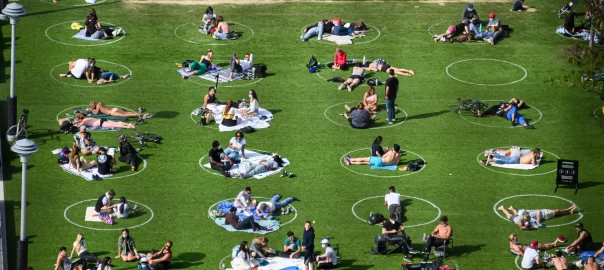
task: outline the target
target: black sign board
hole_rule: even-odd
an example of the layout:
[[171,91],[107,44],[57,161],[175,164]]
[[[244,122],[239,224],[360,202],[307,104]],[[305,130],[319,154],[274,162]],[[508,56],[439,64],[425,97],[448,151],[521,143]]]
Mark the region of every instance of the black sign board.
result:
[[575,195],[578,190],[578,179],[579,161],[573,160],[566,160],[558,159],[557,172],[556,185],[555,192],[557,191],[559,184],[563,184],[575,187]]

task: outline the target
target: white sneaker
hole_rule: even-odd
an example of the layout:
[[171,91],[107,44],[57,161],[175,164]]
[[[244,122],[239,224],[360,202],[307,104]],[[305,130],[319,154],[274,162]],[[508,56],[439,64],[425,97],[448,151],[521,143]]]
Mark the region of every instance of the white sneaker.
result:
[[346,85],[347,88],[349,92],[352,92],[352,89],[350,85]]
[[351,110],[351,109],[346,103],[344,106],[347,112],[349,113]]
[[142,118],[145,119],[153,118],[152,117],[152,115],[148,113],[144,114]]
[[304,35],[301,35],[300,38],[300,40],[304,41],[304,37],[303,39]]
[[345,86],[345,84],[342,84],[338,86],[338,90],[342,90]]

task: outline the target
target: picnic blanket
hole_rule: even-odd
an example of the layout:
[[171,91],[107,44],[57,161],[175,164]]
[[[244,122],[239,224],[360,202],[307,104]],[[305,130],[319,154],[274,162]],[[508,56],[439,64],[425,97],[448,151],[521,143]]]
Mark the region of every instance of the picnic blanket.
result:
[[[270,158],[271,156],[267,154],[263,154],[256,152],[252,150],[245,149],[245,154],[248,159],[245,161],[249,161],[253,163],[257,163],[262,160],[265,159]],[[254,175],[253,178],[258,179],[262,179],[266,177],[271,175],[280,173],[281,170],[290,164],[290,163],[287,158],[282,158],[283,160],[283,166],[273,171],[269,171],[264,173]],[[239,164],[235,164],[229,171],[233,172],[237,172],[239,169]],[[203,165],[203,166],[211,170],[211,167],[209,162]]]
[[[255,221],[261,226],[267,228],[272,228],[271,231],[262,230],[258,232],[254,232],[253,229],[239,230],[233,228],[233,226],[225,224],[225,217],[213,217],[215,223],[230,232],[244,232],[258,234],[267,234],[276,231],[280,229],[280,221],[272,219],[262,219],[256,214],[255,209],[251,209],[245,212],[243,209],[238,209],[236,213],[238,217],[242,220],[246,218],[250,215],[252,215]],[[217,210],[222,211],[220,212],[228,213],[233,203],[227,201],[223,201],[217,206]],[[228,206],[228,208],[225,207]]]
[[104,127],[100,127],[96,126],[92,127],[90,126],[86,126],[86,130],[88,131],[93,130],[100,130],[117,131],[122,130],[122,128],[118,128]]
[[385,166],[371,166],[370,168],[373,170],[383,170],[396,171],[397,167],[397,165],[389,165]]
[[[488,164],[491,166],[503,168],[515,169],[526,170],[531,170],[536,168],[540,166],[540,162],[543,156],[543,152],[541,152],[537,160],[536,161],[536,165],[528,164],[498,164],[494,163]],[[524,149],[522,150],[521,151],[521,157],[525,155],[530,153],[532,150],[528,149]],[[485,152],[489,152],[493,150],[489,150]]]
[[[239,218],[243,220],[249,216],[253,216],[254,220],[261,220],[262,218],[255,212],[255,208],[250,209],[250,211],[244,211],[242,208],[238,208],[237,212],[236,213]],[[221,202],[216,206],[217,210],[224,213],[228,213],[230,212],[230,208],[234,206],[234,202],[230,202],[226,200]],[[266,211],[261,214],[265,215],[267,215],[270,213]],[[276,213],[272,213],[274,214],[268,219],[272,219],[275,215],[276,217]]]
[[91,114],[86,115],[86,117],[95,118],[104,118],[108,120],[117,121],[127,121],[127,118],[123,117],[120,117],[103,114],[102,113],[98,114],[94,114],[90,113]]
[[[257,115],[252,117],[253,116],[241,115],[237,110],[236,116],[241,119],[238,125],[230,127],[224,126],[221,124],[219,126],[219,131],[223,132],[228,131],[234,131],[238,130],[247,126],[251,126],[255,129],[261,129],[270,127],[269,122],[273,120],[273,116],[271,112],[263,108],[259,108]],[[207,108],[213,112],[215,121],[216,123],[222,123],[222,114],[221,114],[225,107],[225,105],[214,105]]]
[[[189,68],[181,68],[176,71],[180,74],[183,75],[184,75],[190,72],[188,69]],[[220,71],[221,67],[217,65],[215,65],[213,69],[209,69],[205,72],[216,72]],[[198,78],[200,76],[202,76],[198,74]],[[215,79],[214,80],[215,82]]]
[[73,36],[71,37],[74,38],[85,40],[97,41],[101,39],[97,39],[90,37],[86,37],[84,31],[86,30],[82,29],[80,31]]
[[352,36],[340,36],[329,34],[323,34],[322,38],[325,40],[327,40],[335,43],[339,45],[348,45],[353,44],[352,39],[354,39],[354,37]]
[[[107,178],[113,176],[112,174],[107,175],[103,175],[98,173],[98,169],[95,167],[86,170],[82,170],[80,176],[86,180],[89,181],[93,181],[92,175],[96,174],[100,176],[102,178]],[[65,164],[63,165],[59,165],[62,169],[71,174],[78,176],[78,174],[77,169],[73,168],[69,168],[69,164]]]
[[[556,33],[560,35],[574,39],[580,40],[589,41],[590,37],[590,33],[589,31],[575,32],[574,34],[567,31],[564,27],[565,26],[560,26],[556,29]],[[600,42],[600,36],[601,36],[599,32],[596,32],[594,36],[594,42],[597,44],[601,43]]]
[[85,219],[85,221],[96,222],[105,222],[99,218],[99,214],[95,212],[95,207],[91,206],[90,206],[86,208]]
[[[304,265],[303,258],[293,259],[277,257],[269,257],[265,259],[257,259],[260,263],[257,269],[260,270],[299,270],[304,269]],[[233,268],[226,268],[230,270],[233,270]]]

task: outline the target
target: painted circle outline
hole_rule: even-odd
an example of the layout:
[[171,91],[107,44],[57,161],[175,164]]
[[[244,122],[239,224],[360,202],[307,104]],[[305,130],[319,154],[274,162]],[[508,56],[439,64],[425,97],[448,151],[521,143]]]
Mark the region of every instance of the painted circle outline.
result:
[[369,176],[379,178],[399,178],[408,176],[421,172],[427,165],[428,164],[424,158],[418,154],[414,152],[406,150],[403,151],[408,152],[420,157],[420,159],[424,160],[424,165],[418,170],[414,172],[402,175],[390,176],[386,176],[371,174],[369,174],[358,172],[348,168],[348,165],[343,164],[344,157],[350,153],[362,150],[372,150],[369,148],[360,148],[348,152],[343,155],[340,159],[340,163],[342,167],[349,171],[353,172],[357,174],[365,176]]
[[[469,122],[473,124],[475,124],[481,126],[497,128],[522,128],[522,126],[520,125],[514,126],[516,127],[508,126],[502,126],[490,125],[482,124],[475,122],[471,121],[464,117],[460,114],[458,114],[460,117]],[[531,105],[529,108],[529,109],[533,109],[537,111],[539,114],[539,118],[535,121],[531,123],[534,124],[538,122],[542,119],[542,112],[538,109],[535,107]],[[493,101],[497,102],[499,101],[503,101],[506,102],[503,100],[482,100],[485,101]]]
[[[498,205],[502,202],[509,199],[519,197],[530,197],[528,196],[545,197],[559,199],[575,205],[577,204],[572,201],[559,196],[550,195],[538,194],[520,194],[516,195],[513,195],[502,199],[496,202],[493,207],[493,210],[497,216],[507,221],[508,221],[508,219],[498,213],[497,209]],[[561,224],[547,225],[543,228],[548,228],[559,227],[577,223],[577,222],[583,218],[583,213],[579,212],[577,213],[578,217],[576,220],[567,223]],[[577,208],[579,208],[580,209],[581,208],[577,206]]]
[[[213,172],[214,171],[210,169],[210,170],[203,166],[202,161],[204,158],[208,157],[208,155],[204,155],[199,159],[198,163],[201,168],[208,173],[218,176],[223,177],[225,177],[221,174],[217,173]],[[264,150],[252,149],[248,149],[259,153],[272,153]],[[246,179],[250,180],[252,179],[248,178]],[[243,180],[242,178],[241,180]]]
[[[105,229],[89,227],[78,224],[70,220],[67,216],[67,211],[72,207],[79,204],[90,201],[95,201],[98,199],[86,199],[88,200],[83,200],[75,203],[67,207],[64,211],[64,218],[70,223],[78,227],[92,230],[103,231],[113,231],[122,230],[123,228],[119,228]],[[131,229],[143,226],[150,222],[154,217],[154,213],[152,209],[148,206],[142,203],[132,200],[128,200],[131,202],[142,205],[143,206],[148,209],[151,213],[151,217],[146,221],[144,223],[133,226],[129,226],[128,228]]]
[[[453,22],[455,21],[453,20],[448,20],[450,21],[445,21],[433,24],[434,25],[429,26],[427,30],[429,35],[431,36],[435,36],[434,35],[431,31],[431,30],[434,26],[446,23]],[[486,43],[488,42],[457,42],[457,44],[474,45],[488,44]]]
[[[375,29],[378,33],[378,35],[374,38],[370,40],[361,42],[353,42],[353,44],[342,45],[342,46],[353,45],[359,45],[368,43],[372,42],[376,40],[381,36],[381,32],[378,28],[374,26],[369,24],[364,24],[368,27]],[[331,45],[335,44],[334,42],[326,41],[322,39],[320,40],[313,39],[309,39],[309,40],[318,42],[324,44],[331,44]],[[313,24],[309,24],[304,26],[303,26],[300,32],[303,36],[304,32],[304,29]]]
[[[479,165],[484,168],[494,172],[500,173],[508,175],[519,176],[538,176],[552,173],[557,171],[557,168],[547,172],[535,174],[516,174],[512,173],[502,172],[492,169],[488,166],[484,166],[480,161],[481,156],[485,157],[484,156],[484,151],[489,150],[487,149],[486,149],[478,154],[476,159]],[[541,149],[541,152],[547,153],[554,156],[558,159],[560,159],[560,157],[553,153],[545,150]],[[500,146],[502,147],[488,148],[491,149],[497,149],[510,148],[513,146]],[[535,148],[533,147],[520,146],[521,150],[523,148]]]
[[60,3],[60,1],[56,3],[49,2],[44,0],[40,0],[40,1],[48,4],[64,6],[80,7],[85,6],[89,6],[98,4],[108,1],[106,0],[99,0],[96,2],[92,4],[87,3],[85,4],[68,5]]
[[520,270],[523,270],[523,268],[521,268],[518,262],[518,260],[520,256],[517,255],[515,259],[515,263],[516,267]]
[[[59,64],[52,68],[49,74],[52,79],[62,84],[75,87],[90,88],[97,88],[110,87],[119,85],[128,81],[132,78],[132,70],[125,66],[124,65],[108,61],[102,60],[95,60],[98,62],[111,64],[120,66],[128,70],[130,77],[125,79],[121,78],[120,77],[119,82],[112,83],[108,83],[100,85],[96,84],[97,85],[80,85],[67,83],[62,81],[58,79],[53,76],[53,71],[57,68],[62,65],[66,65],[63,63]],[[67,62],[68,67],[69,66],[69,62]],[[74,79],[72,78],[65,78],[68,79]]]
[[[219,261],[218,268],[220,270],[222,270],[222,265],[225,260],[226,259],[232,256],[230,255],[225,256],[220,262]],[[225,268],[226,270],[226,267]]]
[[[453,79],[466,84],[482,86],[502,86],[514,84],[524,80],[528,75],[528,71],[523,67],[517,64],[508,61],[496,59],[488,58],[474,58],[470,59],[466,59],[457,61],[452,63],[447,66],[445,70],[447,75]],[[457,78],[453,76],[449,73],[449,68],[454,65],[459,63],[466,62],[468,61],[490,61],[501,62],[512,65],[518,67],[524,71],[524,75],[521,79],[507,83],[501,84],[481,84],[470,82],[465,81]]]
[[[392,128],[402,124],[408,119],[408,115],[406,111],[395,105],[395,109],[404,113],[405,115],[405,119],[397,123],[393,123],[393,124],[380,127],[365,128],[368,130],[375,129],[381,129]],[[355,101],[350,102],[339,103],[332,105],[325,109],[324,114],[325,118],[332,123],[340,126],[353,128],[348,125],[342,124],[334,121],[327,116],[327,111],[333,107],[334,107],[338,105],[342,105],[351,103],[355,103]],[[379,104],[383,104],[385,103],[381,103]]]
[[[142,160],[143,160],[142,165],[143,168],[131,174],[118,176],[104,177],[103,180],[108,180],[124,178],[134,176],[140,173],[146,169],[147,165],[147,161],[141,157],[139,156]],[[62,170],[71,175],[79,177],[81,177],[80,176],[72,174],[64,170]]]
[[[604,107],[600,107],[596,108],[593,112],[593,114],[596,119],[600,119],[602,116],[598,116],[596,113],[597,111],[602,110],[604,109]],[[604,117],[604,112],[603,115]]]
[[[193,122],[197,124],[200,121],[196,121],[193,117],[195,115],[191,114],[190,113],[190,118]],[[205,126],[201,126],[205,128],[209,128],[213,129],[218,130],[218,128],[210,126],[206,126],[208,125]]]
[[[417,197],[402,195],[401,194],[401,198],[403,197],[407,198],[416,199],[425,202],[429,204],[434,208],[436,208],[438,212],[436,217],[430,221],[423,223],[410,225],[406,224],[405,227],[409,228],[423,226],[434,222],[438,220],[441,216],[441,209],[435,204],[425,199]],[[382,195],[378,196],[373,196],[365,198],[362,199],[354,203],[351,209],[352,212],[355,217],[365,223],[367,222],[366,220],[359,217],[356,213],[354,209],[358,204],[366,200],[368,200],[378,198],[382,198],[385,196]]]
[[[48,35],[48,31],[52,28],[59,25],[73,23],[73,21],[66,21],[68,22],[64,22],[58,23],[49,27],[45,30],[45,34],[48,39],[54,42],[64,45],[80,47],[90,47],[108,45],[120,41],[126,37],[126,31],[122,28],[123,33],[121,37],[112,41],[98,44],[75,44],[67,43],[53,39]],[[103,24],[112,26],[116,26],[118,25],[107,22],[103,22]]]
[[[282,227],[292,222],[297,218],[298,212],[296,207],[291,203],[287,205],[290,206],[293,208],[294,212],[294,216],[291,220],[280,225],[280,227]],[[211,205],[208,209],[208,214],[212,209],[212,208],[216,206],[223,201],[228,200],[234,200],[237,198],[230,198],[228,199],[224,199],[217,202]],[[270,199],[272,198],[258,196],[260,197],[253,197],[255,198]]]
[[[196,42],[185,39],[179,35],[177,34],[177,30],[181,27],[188,24],[195,24],[195,22],[189,22],[177,26],[174,30],[174,33],[176,37],[186,42],[199,45],[216,46],[222,46],[235,45],[237,44],[233,44],[219,43],[211,44],[204,42]],[[242,40],[236,43],[242,43],[247,42],[253,38],[255,33],[253,29],[250,27],[246,25],[236,22],[232,21],[228,21],[229,25],[231,24],[240,25],[247,28],[251,31],[251,35],[248,39]],[[216,41],[217,40],[213,40],[212,42]]]
[[[57,114],[56,117],[56,121],[58,122],[60,118],[59,117],[61,114],[67,112],[68,114],[70,109],[71,110],[77,108],[87,108],[90,106],[88,105],[78,105],[64,109]],[[125,109],[132,112],[136,112],[136,111],[129,108],[117,105],[110,104],[106,104],[106,106],[115,107]],[[119,130],[92,130],[101,132],[106,131],[104,132],[111,131],[121,131]]]

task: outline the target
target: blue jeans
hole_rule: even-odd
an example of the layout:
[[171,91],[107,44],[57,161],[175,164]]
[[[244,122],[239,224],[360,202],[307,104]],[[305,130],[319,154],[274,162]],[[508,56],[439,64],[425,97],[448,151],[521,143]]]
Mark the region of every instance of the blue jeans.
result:
[[391,122],[395,119],[395,105],[394,107],[395,100],[389,99],[387,99],[386,102],[387,115],[387,119],[390,123]]
[[522,125],[524,125],[526,124],[526,120],[524,118],[521,114],[517,113],[518,109],[517,107],[513,107],[508,111],[506,117],[508,118],[506,119],[512,121],[512,116],[516,117],[515,118],[515,121]]
[[334,26],[333,33],[334,35],[341,36],[352,35],[353,31],[353,29],[351,28],[346,28],[342,26]]
[[212,28],[213,29],[214,28],[213,25],[203,25],[203,30],[208,31],[206,32],[210,32]]
[[103,72],[100,76],[100,78],[107,80],[116,80],[121,78],[121,76],[115,73],[111,72]]
[[225,149],[224,152],[228,157],[234,160],[239,159],[241,155],[240,154],[239,150],[233,150],[233,149],[229,147]]
[[271,202],[272,202],[275,207],[275,210],[281,209],[282,208],[293,202],[293,198],[290,197],[283,200],[279,202],[277,201],[280,199],[280,195],[274,195],[270,201]]
[[496,163],[499,164],[519,164],[519,157],[517,156],[503,156],[497,153],[494,153],[494,157],[497,158]]
[[216,38],[221,39],[230,39],[232,37],[232,33],[225,33],[219,32],[215,34]]
[[306,41],[312,37],[316,35],[318,36],[318,40],[321,40],[323,32],[324,26],[324,24],[320,23],[319,23],[317,27],[315,27],[308,29],[306,35],[305,33],[301,41]]
[[486,31],[488,32],[483,33],[482,37],[485,39],[489,38],[493,38],[493,40],[494,42],[498,40],[502,37],[503,33],[501,32],[496,32],[494,33],[490,31]]
[[93,35],[92,33],[91,38],[98,39],[100,39],[105,36],[105,31],[103,29],[99,29],[101,30],[97,30]]

